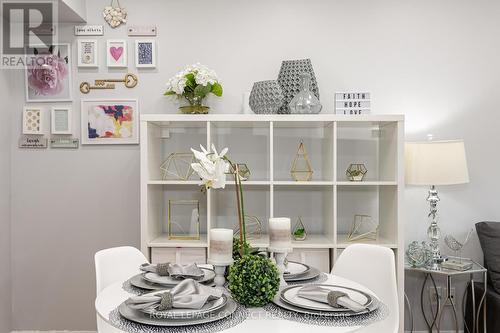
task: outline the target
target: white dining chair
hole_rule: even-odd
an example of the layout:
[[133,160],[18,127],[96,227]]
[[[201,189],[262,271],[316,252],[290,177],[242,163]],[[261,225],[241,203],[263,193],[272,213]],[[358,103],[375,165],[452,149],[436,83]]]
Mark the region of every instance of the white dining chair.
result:
[[121,280],[125,280],[136,274],[140,273],[139,265],[148,262],[146,258],[141,251],[133,247],[127,246],[119,247],[105,249],[97,252],[95,255],[96,287],[96,293],[98,294],[109,285]]
[[377,295],[380,300],[389,307],[389,315],[383,320],[358,330],[355,332],[372,333],[397,333],[399,328],[399,311],[398,300],[394,254],[392,250],[388,248],[380,246],[364,244],[354,244],[347,247],[340,255],[335,263],[331,273],[338,276],[351,280],[365,286]]

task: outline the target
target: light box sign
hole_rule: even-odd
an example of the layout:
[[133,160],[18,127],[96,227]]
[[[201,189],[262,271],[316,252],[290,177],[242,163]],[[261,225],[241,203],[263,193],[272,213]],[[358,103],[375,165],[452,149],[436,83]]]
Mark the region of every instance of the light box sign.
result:
[[368,92],[336,92],[335,95],[335,113],[345,115],[358,115],[369,114],[371,110],[371,94]]

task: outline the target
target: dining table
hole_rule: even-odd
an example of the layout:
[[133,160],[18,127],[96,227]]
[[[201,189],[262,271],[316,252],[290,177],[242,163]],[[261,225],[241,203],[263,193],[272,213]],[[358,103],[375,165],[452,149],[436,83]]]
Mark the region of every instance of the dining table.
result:
[[[248,308],[249,313],[247,318],[242,322],[230,328],[224,329],[224,332],[231,333],[249,333],[262,332],[285,333],[306,333],[311,331],[318,332],[339,333],[356,332],[365,326],[322,326],[314,324],[304,323],[275,317],[265,309],[258,307],[253,308]],[[101,291],[97,296],[95,302],[95,306],[97,317],[98,333],[129,333],[114,326],[110,318],[111,312],[116,309],[119,305],[130,297],[136,295],[122,288],[126,280],[113,283]],[[369,289],[353,281],[335,275],[327,274],[327,279],[323,284],[331,284],[356,289],[374,295]]]

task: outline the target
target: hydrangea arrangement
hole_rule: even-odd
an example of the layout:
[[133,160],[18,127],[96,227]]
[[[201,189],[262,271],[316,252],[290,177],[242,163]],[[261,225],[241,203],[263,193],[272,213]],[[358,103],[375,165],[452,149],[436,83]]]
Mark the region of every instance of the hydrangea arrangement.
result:
[[187,67],[168,80],[167,84],[167,89],[164,95],[169,96],[176,96],[181,99],[183,98],[189,103],[189,107],[181,107],[181,111],[184,113],[208,113],[208,107],[203,105],[203,99],[210,93],[211,93],[218,97],[222,96],[223,90],[215,72],[202,64],[196,63]]

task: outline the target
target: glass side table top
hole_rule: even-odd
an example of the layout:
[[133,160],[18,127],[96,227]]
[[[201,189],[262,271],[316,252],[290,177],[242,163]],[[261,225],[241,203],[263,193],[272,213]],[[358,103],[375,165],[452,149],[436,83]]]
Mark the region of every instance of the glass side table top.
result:
[[[438,269],[433,269],[426,267],[413,267],[406,262],[405,263],[405,270],[409,271],[413,271],[425,273],[429,273],[443,275],[447,276],[452,275],[474,274],[475,273],[483,273],[488,270],[478,263],[470,259],[462,258],[462,260],[467,261],[473,263],[472,268],[464,271],[454,270],[442,268],[440,264]],[[450,256],[449,259],[461,259],[459,258]]]

